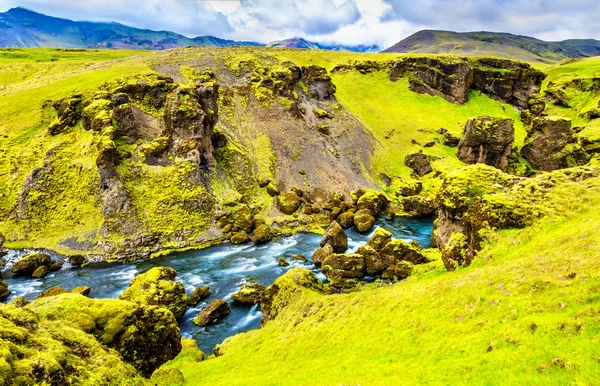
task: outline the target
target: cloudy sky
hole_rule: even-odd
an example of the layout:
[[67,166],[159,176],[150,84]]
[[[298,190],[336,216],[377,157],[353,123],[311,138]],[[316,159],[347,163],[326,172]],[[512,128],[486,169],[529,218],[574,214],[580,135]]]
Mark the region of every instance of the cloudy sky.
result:
[[77,20],[100,21],[115,21],[135,27],[170,30],[190,36],[210,35],[239,40],[250,40],[264,42],[297,36],[324,43],[359,44],[376,44],[386,47],[421,29],[440,29],[460,31],[485,31],[508,32],[532,36],[547,40],[559,40],[571,38],[600,38],[600,0],[234,0],[82,0],[78,1],[50,0],[0,0],[0,12],[16,6],[21,6],[54,16]]

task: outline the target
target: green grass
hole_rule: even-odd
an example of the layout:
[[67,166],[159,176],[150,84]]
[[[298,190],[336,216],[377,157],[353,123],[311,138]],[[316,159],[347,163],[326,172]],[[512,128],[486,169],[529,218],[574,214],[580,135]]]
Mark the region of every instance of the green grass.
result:
[[[522,146],[526,134],[518,113],[510,105],[502,104],[476,92],[471,92],[469,101],[461,106],[453,104],[440,97],[418,94],[409,90],[407,78],[403,78],[394,83],[389,80],[387,74],[380,72],[363,75],[357,72],[350,72],[343,74],[334,74],[333,79],[337,87],[336,95],[339,101],[368,128],[377,141],[376,149],[373,159],[373,174],[386,173],[391,177],[396,176],[408,178],[412,170],[404,166],[404,156],[422,150],[427,154],[441,159],[433,163],[434,168],[446,172],[463,165],[456,157],[456,149],[437,143],[433,148],[427,148],[411,143],[415,140],[421,145],[434,141],[441,141],[443,137],[436,132],[440,128],[445,128],[456,135],[461,136],[467,120],[475,116],[484,115],[513,118],[515,122],[516,145]],[[430,177],[425,177],[426,185],[438,183]]]
[[224,355],[201,363],[175,362],[189,385],[308,385],[475,384],[487,385],[528,384],[560,385],[569,384],[595,384],[600,367],[599,325],[600,251],[600,219],[595,208],[600,202],[600,183],[597,178],[589,183],[585,196],[573,192],[578,209],[559,217],[548,218],[525,230],[510,230],[496,233],[473,266],[450,273],[441,268],[392,286],[371,285],[359,292],[341,295],[323,295],[306,290],[264,328],[230,338],[223,346]]

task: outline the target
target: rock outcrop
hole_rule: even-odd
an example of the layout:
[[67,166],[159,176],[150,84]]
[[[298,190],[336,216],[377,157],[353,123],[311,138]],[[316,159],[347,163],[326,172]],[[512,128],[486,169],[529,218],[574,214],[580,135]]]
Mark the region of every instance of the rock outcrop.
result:
[[551,171],[559,169],[583,165],[589,162],[590,157],[588,155],[578,142],[571,127],[571,121],[567,119],[555,117],[544,117],[535,119],[529,132],[522,150],[521,154],[535,169],[543,171]]
[[176,319],[185,314],[188,303],[188,297],[182,283],[175,280],[177,273],[174,269],[165,267],[155,267],[144,273],[136,276],[129,284],[129,288],[124,291],[119,297],[119,299],[128,301],[142,305],[149,305],[163,307],[172,312]]
[[514,142],[514,128],[512,119],[496,118],[485,116],[470,119],[465,126],[464,136],[459,145],[458,155],[459,159],[467,164],[483,163],[497,168],[506,172],[508,165],[508,157],[510,156]]
[[[119,352],[121,357],[127,362],[131,364],[146,377],[151,376],[152,372],[166,362],[176,357],[181,350],[181,337],[176,319],[171,312],[166,309],[154,306],[141,306],[134,303],[109,299],[97,300],[74,294],[64,294],[36,300],[25,307],[28,311],[32,311],[39,320],[48,321],[61,321],[58,325],[72,327],[75,335],[70,342],[89,344],[90,338],[84,334],[92,334],[101,344]],[[100,352],[86,351],[90,355],[100,355]]]

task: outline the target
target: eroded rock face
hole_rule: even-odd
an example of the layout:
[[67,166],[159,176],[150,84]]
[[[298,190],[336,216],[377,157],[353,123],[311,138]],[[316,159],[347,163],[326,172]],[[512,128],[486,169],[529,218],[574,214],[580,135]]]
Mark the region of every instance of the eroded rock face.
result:
[[496,118],[485,116],[470,119],[465,126],[464,137],[459,146],[458,156],[460,160],[468,164],[483,163],[497,168],[506,172],[508,165],[508,157],[510,156],[514,142],[514,128],[512,119]]
[[214,301],[208,306],[201,310],[198,315],[194,320],[194,323],[199,326],[207,326],[211,324],[230,313],[230,307],[228,303],[223,300],[219,299]]
[[326,231],[320,243],[321,247],[325,247],[326,245],[330,245],[335,253],[344,253],[348,248],[348,238],[346,234],[339,224],[335,221],[333,221]]
[[571,127],[571,121],[565,118],[551,117],[543,117],[534,120],[531,129],[528,133],[525,144],[520,154],[536,169],[544,171],[549,171],[582,165],[586,164],[590,158],[583,148],[578,144]]
[[129,288],[124,291],[119,297],[119,299],[133,302],[142,305],[150,305],[163,307],[171,311],[176,318],[182,317],[185,313],[188,302],[188,297],[182,283],[175,280],[177,273],[174,269],[166,267],[155,267],[146,272],[135,277],[129,284]]

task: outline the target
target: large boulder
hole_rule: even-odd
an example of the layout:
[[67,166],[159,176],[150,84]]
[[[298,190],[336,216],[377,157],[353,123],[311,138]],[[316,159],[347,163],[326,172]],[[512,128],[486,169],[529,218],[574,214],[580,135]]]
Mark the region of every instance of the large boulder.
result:
[[277,199],[277,207],[283,214],[290,215],[294,214],[299,208],[302,202],[302,200],[298,194],[294,192],[289,192],[278,196]]
[[508,158],[511,153],[514,142],[514,128],[512,119],[504,118],[497,118],[486,116],[469,119],[464,129],[464,137],[459,145],[458,157],[462,161],[468,164],[483,163],[497,168],[506,171],[508,164]]
[[146,272],[135,277],[129,284],[129,288],[124,291],[119,297],[119,299],[133,302],[142,305],[152,305],[166,308],[171,311],[177,319],[185,314],[188,301],[188,297],[182,283],[175,280],[177,273],[174,269],[166,267],[155,267]]
[[358,248],[358,249],[355,253],[363,257],[365,265],[365,271],[366,275],[372,275],[377,274],[383,272],[387,268],[384,261],[381,257],[379,253],[375,249],[368,245],[365,245]]
[[317,248],[313,253],[312,257],[312,261],[314,265],[320,267],[324,259],[333,254],[335,252],[330,244],[327,244],[323,247]]
[[207,326],[213,323],[224,316],[228,315],[231,312],[229,304],[223,300],[219,299],[214,301],[209,305],[201,310],[198,315],[193,321],[196,325],[201,326]]
[[388,231],[383,228],[378,228],[375,232],[371,237],[371,238],[366,245],[372,248],[377,252],[381,252],[388,243],[392,241],[392,234]]
[[346,234],[339,224],[335,221],[333,221],[328,228],[322,238],[320,244],[321,247],[325,247],[325,245],[330,245],[335,253],[344,253],[348,248],[348,238]]
[[432,172],[433,170],[430,162],[429,157],[420,151],[419,153],[410,154],[405,157],[405,166],[407,166],[413,170],[415,174],[421,177]]
[[378,191],[370,189],[360,189],[357,191],[352,193],[352,197],[356,202],[357,210],[361,210],[368,209],[374,217],[379,217],[384,210],[388,202],[384,194]]
[[273,234],[271,229],[268,225],[264,224],[262,224],[257,227],[254,231],[253,237],[252,238],[252,242],[256,245],[261,245],[265,244],[269,242],[273,239]]
[[[49,322],[61,321],[59,324],[77,329],[92,335],[102,344],[119,352],[124,360],[130,363],[139,371],[147,377],[164,363],[176,357],[181,350],[181,336],[177,322],[172,313],[164,308],[153,306],[142,306],[131,302],[109,299],[92,299],[76,294],[64,294],[35,300],[24,308],[34,312],[40,319]],[[92,355],[92,351],[84,351]],[[77,339],[72,341],[81,343]]]
[[316,275],[312,272],[303,268],[294,268],[287,272],[266,289],[261,303],[261,308],[263,315],[261,323],[264,325],[270,320],[275,319],[283,309],[301,296],[306,292],[316,292],[323,293],[324,289],[323,284]]
[[409,197],[402,200],[402,206],[404,210],[409,213],[413,214],[417,216],[429,216],[433,214],[437,209],[437,205],[434,199],[429,197],[423,196],[412,196],[414,197]]
[[386,267],[390,267],[399,261],[406,261],[415,265],[420,264],[425,264],[430,262],[428,258],[424,255],[420,246],[416,242],[408,243],[402,240],[397,239],[390,242],[381,250],[380,254]]
[[242,231],[241,232],[237,232],[233,234],[230,240],[232,244],[236,245],[240,245],[245,244],[250,241],[250,238],[246,232]]
[[346,211],[338,216],[337,221],[342,228],[345,229],[351,228],[354,224],[354,221],[355,213],[351,211]]
[[588,163],[590,158],[583,148],[578,144],[571,126],[571,121],[565,118],[553,117],[542,117],[534,119],[531,129],[528,134],[524,145],[521,154],[534,168],[543,171],[549,171],[582,165]]
[[265,290],[265,288],[263,285],[256,283],[252,283],[243,285],[239,292],[231,295],[232,300],[245,304],[255,304],[261,301]]
[[354,217],[354,224],[356,228],[360,233],[364,233],[370,231],[374,226],[376,221],[371,212],[367,209],[362,209],[357,211]]
[[41,267],[46,267],[48,270],[52,263],[52,261],[49,255],[42,253],[33,253],[24,256],[20,260],[16,261],[12,267],[11,271],[18,275],[32,275],[37,269]]
[[365,263],[365,258],[361,255],[357,253],[344,255],[340,254],[334,254],[327,257],[325,259],[322,263],[322,271],[324,275],[330,279],[335,278],[360,278],[364,277],[366,272]]

